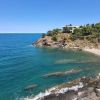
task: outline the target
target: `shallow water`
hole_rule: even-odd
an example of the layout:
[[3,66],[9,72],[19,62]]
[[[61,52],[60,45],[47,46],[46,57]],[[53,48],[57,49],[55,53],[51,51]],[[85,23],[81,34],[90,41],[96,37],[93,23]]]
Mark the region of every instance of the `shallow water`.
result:
[[[34,41],[41,37],[41,35],[39,34],[0,34],[0,100],[13,100],[17,97],[28,96],[32,94],[34,94],[34,95],[46,89],[47,88],[60,84],[64,82],[67,82],[71,80],[75,79],[79,77],[93,75],[99,72],[100,72],[100,57],[92,54],[90,53],[79,51],[68,50],[41,48],[36,48],[31,45],[33,41]],[[75,69],[77,70],[82,69],[82,72],[77,73],[60,77],[55,77],[43,78],[43,75],[54,72],[60,71],[64,71],[71,70],[71,69]],[[37,84],[38,86],[32,91],[28,92],[24,91],[24,88],[32,84]]]

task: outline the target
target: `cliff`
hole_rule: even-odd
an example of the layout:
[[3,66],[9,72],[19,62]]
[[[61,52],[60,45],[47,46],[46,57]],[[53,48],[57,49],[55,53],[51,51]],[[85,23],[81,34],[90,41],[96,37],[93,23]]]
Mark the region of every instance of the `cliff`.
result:
[[45,36],[42,38],[41,38],[34,43],[32,44],[38,47],[44,47],[59,48],[70,48],[79,49],[88,48],[86,47],[91,48],[98,48],[100,44],[96,43],[94,43],[84,38],[85,39],[81,39],[79,38],[75,40],[72,39],[70,34],[65,33],[63,34],[59,34],[55,36],[56,40],[55,40],[53,36]]

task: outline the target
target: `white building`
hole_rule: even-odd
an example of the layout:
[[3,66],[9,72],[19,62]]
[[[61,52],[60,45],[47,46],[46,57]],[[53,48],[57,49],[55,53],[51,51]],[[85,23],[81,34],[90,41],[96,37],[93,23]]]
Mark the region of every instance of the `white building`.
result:
[[[65,27],[69,27],[68,28],[70,31],[71,32],[73,33],[74,31],[74,29],[79,28],[79,26],[75,26],[67,25]],[[64,27],[63,27],[63,28],[64,28]]]

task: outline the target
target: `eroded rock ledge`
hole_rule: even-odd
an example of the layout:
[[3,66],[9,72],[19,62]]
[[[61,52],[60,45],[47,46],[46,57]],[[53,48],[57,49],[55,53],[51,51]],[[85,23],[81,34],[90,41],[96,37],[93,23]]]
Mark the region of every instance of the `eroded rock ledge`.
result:
[[100,100],[100,72],[97,76],[93,77],[83,77],[70,82],[59,85],[49,89],[44,92],[39,94],[34,97],[30,98],[26,98],[23,100]]
[[33,43],[34,46],[39,47],[43,47],[58,48],[64,48],[77,49],[81,50],[81,49],[89,47],[87,48],[99,48],[99,43],[98,45],[87,40],[82,40],[78,39],[73,41],[74,40],[68,39],[65,40],[64,37],[68,38],[71,36],[67,34],[66,36],[62,36],[58,35],[55,37],[59,38],[58,37],[60,38],[56,41],[52,40],[52,37],[50,36],[46,36],[43,38],[38,39],[37,41]]

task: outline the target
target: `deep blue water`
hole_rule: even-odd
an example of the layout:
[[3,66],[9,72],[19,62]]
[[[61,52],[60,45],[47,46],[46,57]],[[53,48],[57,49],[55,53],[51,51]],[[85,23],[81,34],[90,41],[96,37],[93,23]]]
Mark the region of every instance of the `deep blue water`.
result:
[[[13,100],[17,97],[28,96],[32,94],[34,94],[34,95],[48,88],[64,82],[67,82],[71,80],[75,79],[79,77],[93,75],[99,72],[100,72],[100,57],[97,56],[86,52],[78,51],[66,50],[42,48],[36,48],[31,45],[31,44],[39,38],[41,37],[41,34],[0,34],[0,100]],[[60,77],[43,78],[43,74],[44,76],[45,74],[57,71],[64,71],[69,70],[71,69],[75,69],[77,70],[82,69],[83,71],[76,74],[69,75]],[[25,92],[24,89],[26,87],[32,84],[36,84],[38,85],[33,91],[29,92]]]

